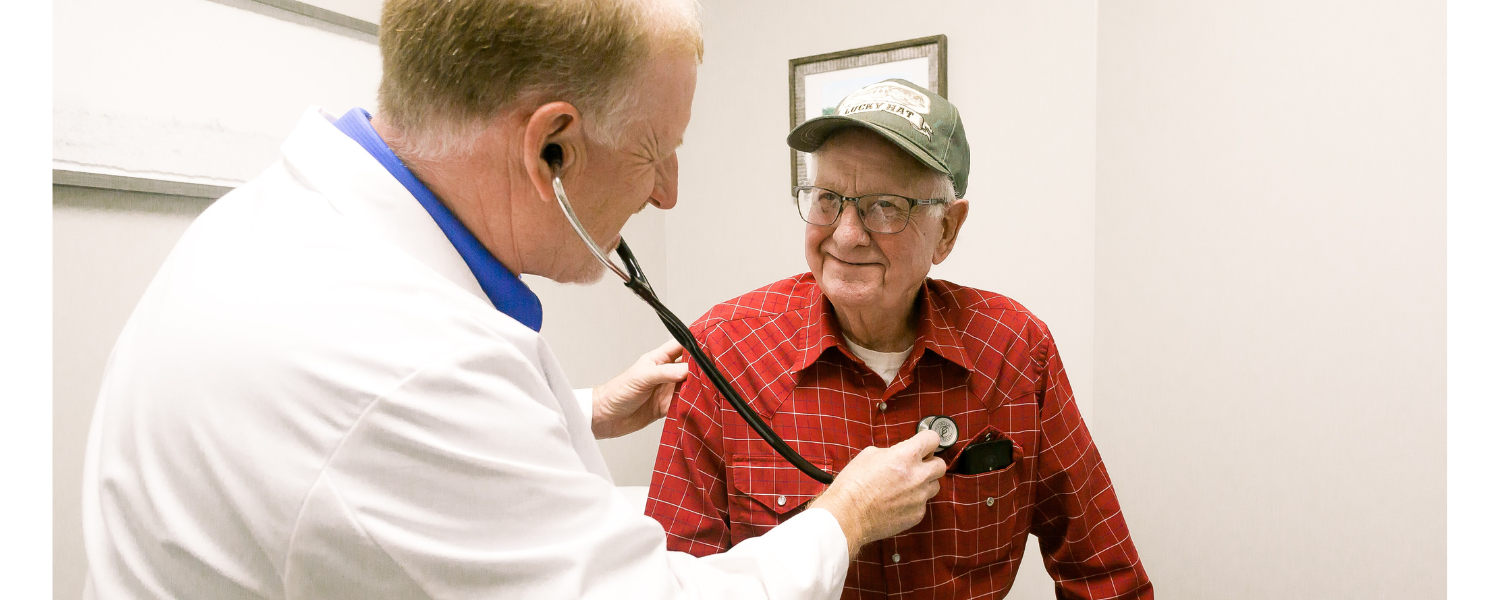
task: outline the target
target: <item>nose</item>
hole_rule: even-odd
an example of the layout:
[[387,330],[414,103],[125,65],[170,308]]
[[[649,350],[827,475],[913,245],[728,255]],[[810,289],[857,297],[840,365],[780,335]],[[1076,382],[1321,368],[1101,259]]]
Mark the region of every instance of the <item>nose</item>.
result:
[[678,162],[675,152],[657,167],[656,184],[650,199],[650,203],[663,210],[673,208],[677,202],[678,174]]
[[862,223],[856,206],[852,203],[846,203],[840,212],[834,225],[835,229],[833,235],[835,242],[844,247],[852,247],[866,245],[869,241],[869,235]]

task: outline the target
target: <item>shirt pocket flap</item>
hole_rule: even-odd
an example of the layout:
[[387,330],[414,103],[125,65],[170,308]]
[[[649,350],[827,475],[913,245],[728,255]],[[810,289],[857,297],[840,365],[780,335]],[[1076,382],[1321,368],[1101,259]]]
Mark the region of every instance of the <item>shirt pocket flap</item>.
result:
[[[732,485],[739,494],[750,498],[767,509],[781,515],[801,506],[823,491],[827,486],[803,473],[781,456],[738,455],[731,457],[728,466]],[[826,459],[807,457],[808,461],[824,471],[831,471],[831,462]]]

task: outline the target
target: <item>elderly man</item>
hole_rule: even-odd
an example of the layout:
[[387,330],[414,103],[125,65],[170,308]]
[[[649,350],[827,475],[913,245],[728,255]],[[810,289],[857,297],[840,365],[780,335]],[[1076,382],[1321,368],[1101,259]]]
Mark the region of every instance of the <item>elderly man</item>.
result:
[[573,206],[594,239],[614,242],[628,217],[649,205],[669,209],[676,201],[676,149],[687,125],[702,42],[696,11],[687,1],[388,0],[383,9],[380,45],[384,66],[376,118],[357,108],[340,117],[311,108],[285,143],[278,163],[210,208],[187,231],[136,308],[111,357],[90,436],[83,499],[90,598],[312,599],[329,598],[826,598],[838,596],[853,548],[916,525],[943,472],[932,433],[858,455],[811,510],[735,551],[705,560],[667,550],[661,528],[615,490],[595,439],[632,432],[662,416],[685,369],[677,346],[664,346],[600,389],[576,395],[541,336],[541,304],[517,276],[525,272],[565,282],[597,280],[602,271],[569,226],[551,190],[555,175],[573,192]]
[[[716,306],[693,325],[693,331],[759,413],[810,461],[838,471],[862,448],[891,446],[934,417],[947,417],[956,428],[952,446],[939,453],[950,469],[923,522],[909,531],[866,547],[855,557],[842,597],[995,598],[1009,592],[1029,534],[1036,535],[1060,598],[1151,598],[1153,588],[1140,564],[1100,457],[1079,414],[1054,341],[1046,326],[1017,302],[1000,295],[927,278],[928,270],[949,255],[966,217],[969,150],[957,109],[943,98],[907,81],[889,80],[862,88],[842,101],[835,114],[810,120],[790,133],[788,144],[811,154],[811,186],[796,187],[793,194],[806,227],[804,251],[809,270]],[[704,556],[732,549],[796,518],[823,489],[773,455],[692,368],[667,420],[646,510],[668,530],[668,547]]]

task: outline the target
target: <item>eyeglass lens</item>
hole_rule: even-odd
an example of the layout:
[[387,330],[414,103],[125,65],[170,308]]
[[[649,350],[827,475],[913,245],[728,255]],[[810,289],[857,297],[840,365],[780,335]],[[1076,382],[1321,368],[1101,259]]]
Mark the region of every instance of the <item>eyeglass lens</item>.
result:
[[[854,200],[857,211],[865,227],[874,232],[883,233],[897,233],[905,228],[911,209],[911,202],[904,197],[891,195],[866,195]],[[833,225],[841,212],[846,198],[829,190],[815,187],[799,187],[796,194],[799,210],[803,219],[810,224],[820,226]]]

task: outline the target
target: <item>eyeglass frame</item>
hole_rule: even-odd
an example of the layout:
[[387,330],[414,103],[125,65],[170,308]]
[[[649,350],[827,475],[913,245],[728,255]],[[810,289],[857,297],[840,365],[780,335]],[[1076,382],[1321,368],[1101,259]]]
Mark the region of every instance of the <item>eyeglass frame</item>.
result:
[[[835,191],[818,186],[806,185],[800,185],[792,187],[792,196],[793,204],[798,206],[799,217],[807,224],[822,227],[833,225],[837,223],[846,203],[854,203],[859,222],[866,232],[874,234],[897,234],[902,232],[909,226],[912,214],[918,206],[944,205],[950,201],[946,198],[916,199],[897,194],[887,193],[875,193],[854,197],[845,196]],[[859,200],[873,196],[890,196],[904,199],[913,205],[907,210],[906,219],[901,228],[890,232],[876,231],[870,228],[864,221],[865,215],[858,205]],[[834,214],[831,222],[824,224],[813,223],[803,216],[800,207],[799,192],[809,189],[822,190],[835,196],[840,199],[838,210]]]

